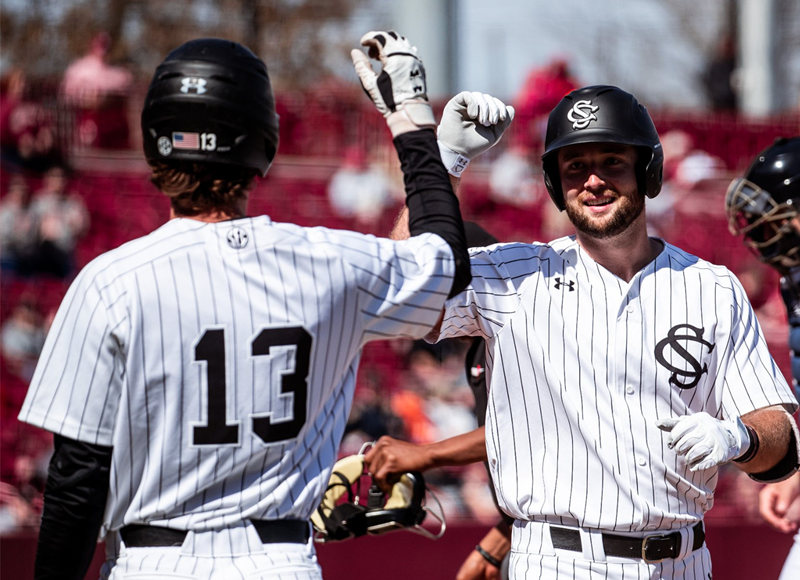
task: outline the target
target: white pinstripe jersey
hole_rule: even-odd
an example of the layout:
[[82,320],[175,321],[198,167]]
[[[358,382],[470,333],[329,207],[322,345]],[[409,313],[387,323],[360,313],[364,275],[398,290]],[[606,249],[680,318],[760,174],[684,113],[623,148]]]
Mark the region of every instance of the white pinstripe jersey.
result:
[[713,265],[670,245],[627,284],[592,260],[571,236],[546,244],[502,244],[472,253],[472,285],[447,303],[440,338],[479,334],[487,339],[487,381],[490,389],[486,423],[487,453],[500,504],[514,518],[593,528],[632,532],[680,527],[701,517],[712,505],[718,469],[691,473],[682,459],[666,446],[667,435],[655,426],[659,418],[703,411],[725,420],[768,405],[784,404],[792,411],[798,404],[767,349],[754,313],[738,280],[724,267]]
[[176,218],[150,234],[100,256],[83,269],[70,288],[55,318],[19,418],[72,439],[114,447],[105,529],[141,522],[195,530],[219,528],[248,519],[309,518],[325,490],[350,410],[361,348],[369,340],[399,336],[421,337],[434,326],[451,286],[454,266],[449,245],[431,233],[400,242],[350,232],[275,223],[265,216],[211,224]]

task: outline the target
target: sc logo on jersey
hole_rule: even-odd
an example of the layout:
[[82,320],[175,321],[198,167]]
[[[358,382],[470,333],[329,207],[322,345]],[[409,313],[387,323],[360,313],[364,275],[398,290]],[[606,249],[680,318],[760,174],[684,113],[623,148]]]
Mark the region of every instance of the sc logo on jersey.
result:
[[[713,352],[715,345],[703,339],[704,328],[695,327],[689,324],[680,324],[669,329],[667,338],[658,342],[655,349],[656,360],[663,366],[672,373],[669,383],[682,389],[690,389],[695,387],[699,382],[703,374],[707,373],[708,367],[705,363],[701,365],[700,358],[704,346],[709,354]],[[676,355],[685,361],[690,368],[674,366],[665,355],[665,351],[669,348]],[[698,344],[691,352],[683,345],[689,342]]]
[[567,118],[572,124],[573,129],[585,129],[589,125],[591,121],[597,121],[597,116],[594,114],[600,107],[592,105],[591,100],[578,100],[569,111],[567,115]]

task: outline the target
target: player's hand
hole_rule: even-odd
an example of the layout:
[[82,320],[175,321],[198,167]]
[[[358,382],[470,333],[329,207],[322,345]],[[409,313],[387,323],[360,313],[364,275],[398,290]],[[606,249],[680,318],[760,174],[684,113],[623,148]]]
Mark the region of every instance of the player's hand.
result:
[[445,106],[437,132],[439,146],[443,162],[449,173],[458,177],[470,161],[496,144],[510,124],[514,117],[515,111],[513,107],[506,105],[500,100],[488,94],[464,91],[451,98]]
[[[800,506],[800,473],[780,482],[768,484],[762,488],[759,494],[759,512],[767,522],[780,531],[786,533],[794,533],[800,529],[800,522],[797,517]],[[789,510],[794,511],[792,515]]]
[[[501,569],[486,559],[476,548],[467,557],[462,564],[456,576],[456,580],[499,580],[501,576]],[[503,560],[510,550],[510,535],[503,534],[496,525],[488,531],[478,544],[481,548],[502,565]]]
[[675,418],[665,418],[656,423],[660,429],[669,433],[668,446],[680,455],[684,455],[691,471],[695,472],[726,463],[743,455],[748,449],[751,442],[750,435],[740,417],[732,421],[719,420],[704,412],[696,413]]
[[373,479],[383,488],[391,486],[401,474],[411,471],[424,471],[432,467],[432,461],[426,452],[425,446],[404,441],[387,436],[382,436],[367,452],[364,457],[366,469],[371,474]]
[[355,70],[365,91],[386,119],[393,136],[418,129],[435,127],[435,119],[427,95],[426,77],[423,62],[417,57],[417,49],[411,45],[407,39],[393,31],[371,31],[364,35],[360,41],[362,45],[368,47],[369,57],[379,61],[382,67],[380,74],[375,73],[368,57],[362,50],[352,49],[351,56]]
[[472,550],[462,564],[457,573],[456,580],[501,580],[501,573],[500,569],[487,561],[477,551]]

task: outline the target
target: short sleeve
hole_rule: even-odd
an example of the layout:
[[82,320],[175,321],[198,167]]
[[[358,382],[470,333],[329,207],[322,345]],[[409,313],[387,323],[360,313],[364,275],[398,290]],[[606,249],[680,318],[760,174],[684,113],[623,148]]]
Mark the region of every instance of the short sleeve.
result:
[[117,344],[109,320],[109,312],[102,298],[91,268],[86,267],[78,276],[69,289],[58,310],[46,340],[19,416],[20,420],[76,440],[102,445],[111,445],[113,428],[123,379]]

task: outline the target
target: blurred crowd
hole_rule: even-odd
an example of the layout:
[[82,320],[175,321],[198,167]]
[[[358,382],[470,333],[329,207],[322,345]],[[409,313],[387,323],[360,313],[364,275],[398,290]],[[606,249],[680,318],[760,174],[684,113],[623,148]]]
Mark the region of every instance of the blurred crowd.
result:
[[[93,177],[73,168],[74,155],[88,149],[131,150],[128,102],[134,79],[125,69],[109,63],[110,38],[102,33],[93,39],[85,54],[67,69],[54,91],[38,93],[21,70],[10,69],[0,79],[0,251],[2,298],[0,313],[0,421],[0,535],[38,526],[44,477],[51,450],[50,437],[15,420],[55,310],[70,280],[87,259],[111,247],[92,247],[91,251],[78,254],[88,237],[100,227],[122,229],[152,209],[133,205],[123,187],[104,193],[119,202],[114,224],[92,218],[96,210],[86,192]],[[732,173],[773,138],[762,134],[736,144],[715,142],[721,138],[681,117],[660,120],[665,157],[663,193],[647,205],[653,231],[690,251],[734,269],[745,284],[770,342],[785,351],[786,321],[775,277],[728,234],[723,208],[724,191]],[[385,434],[419,443],[433,442],[477,427],[464,368],[465,343],[431,344],[399,340],[378,356],[366,349],[353,408],[340,454],[347,455]],[[513,102],[518,114],[506,141],[471,167],[465,177],[462,200],[465,216],[502,235],[501,239],[546,240],[568,233],[568,224],[548,200],[539,165],[547,114],[566,92],[580,85],[566,58],[559,57],[531,71]],[[278,219],[298,219],[294,212],[313,207],[331,217],[328,224],[385,235],[403,194],[398,170],[374,143],[389,144],[380,127],[374,138],[353,139],[335,127],[293,113],[315,111],[308,94],[293,110],[291,101],[281,101],[281,148],[294,153],[303,135],[313,135],[317,147],[329,141],[338,166],[323,178],[298,175],[298,180],[318,197],[313,200],[269,194],[287,183],[272,175],[257,187],[256,208]],[[490,524],[497,518],[482,465],[434,470],[425,476],[450,518],[467,518]],[[735,470],[723,470],[714,516],[757,520],[756,486]],[[325,118],[331,117],[331,97],[315,106]],[[731,118],[730,134],[748,137]],[[148,177],[143,173],[136,177],[144,184]]]

